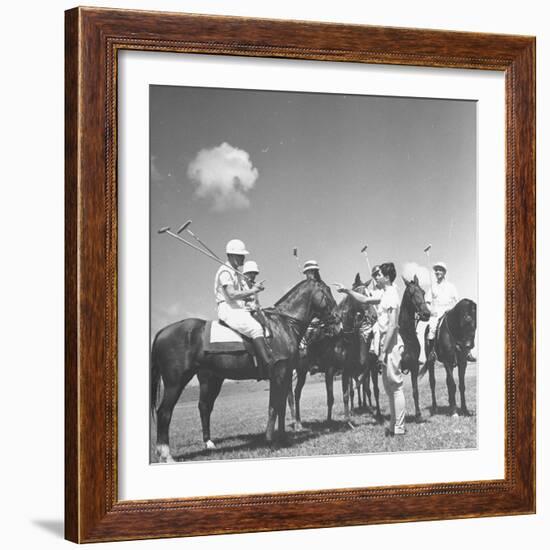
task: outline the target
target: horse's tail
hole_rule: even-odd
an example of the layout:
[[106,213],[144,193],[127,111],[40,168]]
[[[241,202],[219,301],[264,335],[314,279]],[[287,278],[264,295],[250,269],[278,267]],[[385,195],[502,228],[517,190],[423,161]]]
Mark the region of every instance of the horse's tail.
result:
[[156,359],[156,355],[155,351],[158,333],[153,342],[150,361],[151,361],[150,389],[150,413],[152,418],[154,419],[156,415],[156,407],[160,391],[160,368]]

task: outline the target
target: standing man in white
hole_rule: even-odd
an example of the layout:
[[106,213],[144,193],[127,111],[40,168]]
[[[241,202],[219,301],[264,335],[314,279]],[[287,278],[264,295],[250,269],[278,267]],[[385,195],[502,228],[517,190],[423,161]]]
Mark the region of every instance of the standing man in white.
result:
[[396,277],[396,270],[393,262],[386,262],[373,269],[373,277],[377,287],[382,291],[379,297],[369,297],[339,285],[338,292],[344,292],[360,303],[377,305],[377,323],[380,334],[379,348],[377,350],[379,362],[383,365],[382,371],[384,387],[388,398],[390,409],[390,424],[387,434],[393,436],[399,436],[405,434],[405,398],[403,390],[403,374],[401,370],[401,358],[403,350],[403,344],[398,332],[399,298],[394,282]]

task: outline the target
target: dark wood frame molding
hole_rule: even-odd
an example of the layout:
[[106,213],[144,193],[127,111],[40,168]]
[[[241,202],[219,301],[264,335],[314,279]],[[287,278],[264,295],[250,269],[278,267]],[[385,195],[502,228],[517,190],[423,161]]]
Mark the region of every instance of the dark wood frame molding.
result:
[[[367,524],[534,513],[535,503],[535,37],[394,28],[89,8],[76,8],[66,12],[66,173],[66,387],[65,391],[66,483],[66,538],[76,542],[89,542]],[[117,52],[125,49],[338,61],[504,71],[506,92],[506,330],[505,375],[506,383],[505,478],[471,482],[312,491],[244,496],[205,497],[140,501],[118,501],[117,471]]]

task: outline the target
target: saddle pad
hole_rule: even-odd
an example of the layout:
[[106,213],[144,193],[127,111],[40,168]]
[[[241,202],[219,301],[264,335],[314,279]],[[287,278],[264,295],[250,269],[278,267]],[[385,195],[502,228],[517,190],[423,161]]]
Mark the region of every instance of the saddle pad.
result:
[[210,353],[221,353],[247,351],[241,335],[237,332],[227,327],[220,324],[216,321],[208,321],[205,333],[207,336],[204,343],[204,351]]

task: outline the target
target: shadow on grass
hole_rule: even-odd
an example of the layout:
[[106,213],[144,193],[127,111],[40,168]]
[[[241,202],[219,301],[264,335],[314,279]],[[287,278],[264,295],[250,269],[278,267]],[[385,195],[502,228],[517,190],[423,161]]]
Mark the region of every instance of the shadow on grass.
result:
[[221,460],[223,453],[240,451],[249,452],[258,450],[277,449],[296,446],[330,433],[342,433],[353,429],[346,420],[337,420],[325,421],[302,422],[303,429],[297,432],[291,431],[286,431],[282,440],[275,435],[275,441],[271,444],[267,443],[264,432],[257,434],[239,434],[215,439],[217,450],[214,451],[205,449],[188,453],[185,453],[174,456],[174,460],[179,461],[191,460],[199,458],[211,457],[219,451]]
[[[435,409],[435,412],[430,406],[429,411],[429,415],[433,416],[439,415],[451,417],[451,409],[449,405],[442,406],[438,405]],[[468,414],[464,414],[459,406],[456,410],[457,414],[461,417],[467,418],[476,416],[476,412],[468,409]]]

